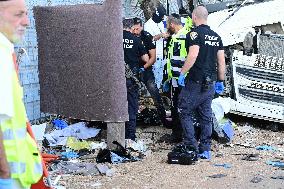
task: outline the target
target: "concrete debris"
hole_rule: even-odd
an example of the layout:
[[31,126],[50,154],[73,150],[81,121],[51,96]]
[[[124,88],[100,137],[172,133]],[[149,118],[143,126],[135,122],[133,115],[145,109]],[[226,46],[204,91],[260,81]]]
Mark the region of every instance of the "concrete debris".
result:
[[57,164],[53,164],[51,167],[53,173],[64,174],[85,175],[84,176],[90,175],[93,176],[100,174],[100,173],[95,163],[78,163],[66,162],[62,161]]

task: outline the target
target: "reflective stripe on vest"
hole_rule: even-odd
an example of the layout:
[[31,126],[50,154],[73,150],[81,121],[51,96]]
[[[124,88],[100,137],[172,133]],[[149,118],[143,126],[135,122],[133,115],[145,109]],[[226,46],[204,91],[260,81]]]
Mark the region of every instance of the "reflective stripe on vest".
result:
[[37,174],[42,174],[43,172],[43,170],[42,163],[34,163],[34,173]]
[[[27,132],[26,128],[21,128],[13,130],[11,129],[6,129],[3,133],[3,139],[6,140],[14,140],[17,138],[18,139],[23,139],[27,136]],[[16,138],[15,137],[16,134]]]
[[11,174],[23,174],[26,170],[26,165],[25,163],[15,162],[9,162],[9,163]]
[[187,56],[187,53],[185,45],[186,37],[188,31],[185,27],[181,29],[178,34],[173,37],[170,43],[168,55],[167,66],[167,71],[168,77],[167,81],[168,81],[172,78],[178,77],[177,72],[176,70],[174,75],[173,73],[173,68],[171,67],[181,67],[183,66]]
[[171,60],[176,60],[183,61],[183,62],[187,59],[184,57],[176,56],[172,56]]

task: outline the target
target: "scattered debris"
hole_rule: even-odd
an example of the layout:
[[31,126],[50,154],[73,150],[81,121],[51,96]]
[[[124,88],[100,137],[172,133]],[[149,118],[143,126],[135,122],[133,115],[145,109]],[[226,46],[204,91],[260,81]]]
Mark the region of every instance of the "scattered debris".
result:
[[277,147],[276,149],[275,147],[266,145],[261,145],[263,146],[257,146],[256,149],[258,150],[271,151],[277,151]]
[[61,119],[56,119],[52,121],[53,124],[56,129],[61,130],[67,127],[68,127],[68,125],[66,121]]
[[273,176],[270,178],[275,179],[280,179],[284,180],[284,176]]
[[109,169],[109,167],[107,165],[103,164],[97,164],[97,167],[100,173],[102,174],[106,174],[106,173]]
[[259,158],[259,154],[248,154],[244,155],[241,159],[243,160],[250,161],[257,161]]
[[282,161],[272,161],[268,160],[270,161],[266,161],[266,164],[271,165],[274,167],[284,168],[284,162]]
[[75,124],[74,124],[67,127],[61,130],[56,130],[50,133],[45,135],[45,137],[48,141],[51,147],[52,146],[62,145],[65,146],[66,144],[68,136],[69,137],[75,137],[78,139],[86,139],[96,137],[100,131],[100,129],[92,128],[88,128],[84,122],[80,122]]
[[214,164],[214,166],[223,167],[227,169],[232,167],[232,165],[228,163],[223,163],[225,164]]
[[254,183],[258,183],[262,181],[264,179],[260,177],[254,177],[250,182]]
[[51,165],[51,169],[53,173],[64,174],[69,174],[82,175],[86,176],[89,175],[94,176],[100,174],[96,164],[92,163],[82,163],[76,162],[78,163],[60,161],[59,163]]
[[228,176],[225,174],[216,174],[214,175],[213,175],[207,177],[214,178],[222,178]]

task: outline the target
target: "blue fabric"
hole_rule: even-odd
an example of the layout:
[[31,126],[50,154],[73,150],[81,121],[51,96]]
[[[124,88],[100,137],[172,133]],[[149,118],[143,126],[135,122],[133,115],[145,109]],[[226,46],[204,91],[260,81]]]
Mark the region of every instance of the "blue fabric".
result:
[[66,128],[68,125],[64,120],[56,119],[51,122],[54,124],[55,128],[60,130]]
[[277,151],[277,148],[273,147],[274,146],[263,145],[261,146],[257,146],[256,149],[257,150],[271,151]]
[[200,154],[198,154],[198,158],[204,159],[211,160],[211,152],[209,151],[205,151]]
[[13,180],[11,179],[0,179],[0,189],[13,189],[12,182],[13,184]]
[[185,75],[181,73],[180,74],[180,75],[178,79],[178,83],[179,85],[184,87],[185,85]]
[[71,152],[63,152],[61,153],[63,157],[65,157],[69,159],[72,158],[77,158],[80,156],[75,152],[73,152],[69,151]]
[[223,163],[225,164],[214,164],[214,166],[216,166],[223,167],[227,169],[232,167],[232,165],[228,163]]
[[232,124],[233,123],[229,120],[226,122],[225,123],[223,127],[223,131],[227,137],[229,141],[232,141],[234,134],[234,130]]
[[127,92],[128,110],[129,117],[129,121],[126,122],[125,133],[125,138],[135,140],[136,136],[135,134],[136,132],[136,116],[138,112],[138,98],[139,96],[138,92],[138,88],[134,81],[130,79],[126,79]]
[[266,160],[266,164],[271,165],[274,167],[284,168],[284,162],[278,161],[272,161],[268,160],[267,162]]
[[[211,149],[212,122],[212,111],[211,107],[213,96],[214,98],[215,90],[213,83],[209,85],[207,90],[204,91],[202,84],[189,80],[188,81],[185,87],[182,88],[179,98],[179,102],[178,104],[180,115],[180,119],[183,130],[184,138],[184,143],[192,146],[199,150],[199,153],[203,153],[205,151],[210,151]],[[200,137],[199,146],[197,140],[195,136],[195,131],[193,123],[194,114],[197,121],[200,125]]]
[[222,82],[216,82],[215,85],[215,92],[218,94],[220,94],[224,92],[224,83]]

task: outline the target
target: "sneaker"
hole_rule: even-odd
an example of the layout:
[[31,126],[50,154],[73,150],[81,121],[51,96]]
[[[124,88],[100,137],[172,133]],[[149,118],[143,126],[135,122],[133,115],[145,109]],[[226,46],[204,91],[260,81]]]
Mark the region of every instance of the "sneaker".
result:
[[203,159],[205,159],[210,160],[211,158],[211,152],[209,151],[204,151],[203,153],[199,154],[198,153],[198,158]]

